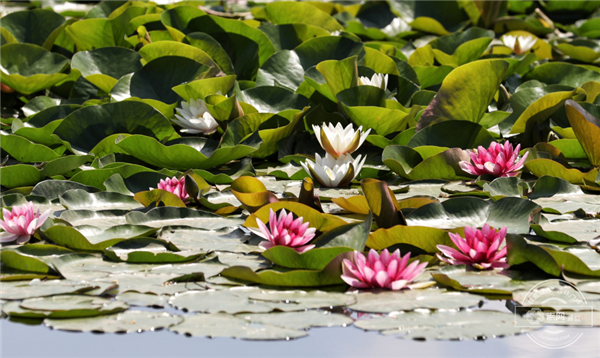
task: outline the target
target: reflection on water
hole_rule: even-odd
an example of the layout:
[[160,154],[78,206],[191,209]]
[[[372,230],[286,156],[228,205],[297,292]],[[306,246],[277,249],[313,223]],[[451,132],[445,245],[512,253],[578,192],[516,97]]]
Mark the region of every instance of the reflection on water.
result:
[[[0,325],[0,334],[2,339],[1,354],[2,358],[23,357],[225,357],[364,357],[541,357],[547,358],[560,357],[600,357],[600,330],[588,328],[568,328],[574,334],[583,333],[582,338],[572,346],[564,349],[552,350],[539,347],[525,335],[477,341],[410,341],[382,335],[375,332],[365,332],[354,327],[312,328],[308,337],[290,341],[260,342],[222,338],[212,339],[194,337],[190,338],[167,331],[147,332],[140,334],[99,334],[53,331],[42,325],[31,326],[2,319]],[[505,311],[504,303],[500,301],[486,302],[483,308]],[[175,310],[171,313],[182,313]]]

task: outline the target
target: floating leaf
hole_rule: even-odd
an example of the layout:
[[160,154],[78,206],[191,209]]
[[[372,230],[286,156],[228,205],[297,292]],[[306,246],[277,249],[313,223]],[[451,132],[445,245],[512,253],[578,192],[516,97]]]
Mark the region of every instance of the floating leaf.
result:
[[123,313],[112,315],[89,318],[57,319],[45,319],[44,324],[49,327],[59,330],[89,332],[123,333],[149,331],[158,330],[162,328],[166,328],[182,322],[183,320],[182,316],[173,315],[163,312],[154,312],[129,310]]
[[0,60],[1,66],[1,82],[18,92],[25,94],[31,94],[44,89],[48,89],[56,84],[69,78],[69,74],[61,73],[69,67],[69,60],[63,56],[56,53],[50,52],[39,46],[28,44],[13,43],[4,45],[1,49],[4,54]]
[[593,166],[600,166],[600,147],[593,145],[600,140],[600,120],[595,117],[574,101],[568,100],[566,104],[566,112],[573,129],[587,156]]
[[484,60],[470,63],[455,69],[445,78],[439,91],[433,101],[425,110],[417,124],[417,131],[435,123],[447,120],[461,120],[479,123],[498,88],[508,67],[508,63],[501,60]]
[[117,302],[104,298],[85,295],[57,295],[57,296],[34,298],[30,298],[20,302],[13,302],[9,305],[3,305],[2,311],[12,317],[35,318],[55,318],[57,319],[66,318],[92,317],[113,314],[124,311],[130,307],[126,304],[121,302]]
[[292,330],[274,326],[258,324],[251,324],[245,319],[225,314],[203,314],[186,317],[183,323],[171,327],[170,330],[181,334],[196,336],[221,337],[228,337],[251,340],[283,340],[305,336],[307,333],[303,331]]

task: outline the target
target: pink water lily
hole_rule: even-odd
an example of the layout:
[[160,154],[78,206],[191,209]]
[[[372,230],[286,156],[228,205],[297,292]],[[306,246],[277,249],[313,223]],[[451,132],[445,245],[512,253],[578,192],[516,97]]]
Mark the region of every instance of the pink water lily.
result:
[[476,175],[492,175],[496,177],[512,177],[518,175],[518,171],[522,168],[525,161],[529,153],[527,153],[519,159],[518,155],[520,148],[520,143],[513,149],[512,143],[506,142],[502,144],[496,142],[492,142],[487,150],[480,145],[477,149],[470,152],[471,159],[471,163],[464,161],[459,162],[460,167],[469,174]]
[[507,230],[506,226],[499,230],[494,229],[486,223],[481,230],[470,227],[465,227],[465,239],[458,234],[448,233],[451,239],[460,251],[444,245],[436,245],[443,255],[438,253],[437,257],[441,260],[452,265],[459,265],[463,264],[472,266],[479,269],[498,268],[505,268],[510,267],[506,261],[507,248],[503,245],[506,236]]
[[[165,179],[161,179],[158,185],[158,189],[161,189],[177,195],[181,200],[185,200],[189,198],[188,194],[185,187],[185,177],[178,179],[174,176],[175,177]],[[150,190],[154,190],[151,187]]]
[[19,244],[23,244],[29,241],[31,236],[38,228],[42,226],[51,213],[51,210],[47,210],[40,214],[39,207],[36,212],[32,202],[29,202],[20,206],[13,206],[12,212],[4,208],[3,211],[3,218],[0,222],[0,227],[5,231],[0,233],[0,242],[8,242],[15,241]]
[[270,209],[268,227],[259,218],[255,219],[260,229],[252,228],[248,228],[255,234],[267,240],[260,243],[259,246],[265,250],[275,246],[286,246],[295,250],[299,253],[305,252],[315,247],[315,245],[305,245],[315,237],[316,228],[309,227],[310,222],[303,222],[303,216],[294,220],[293,213],[287,213],[284,208],[280,211],[279,219],[274,211]]
[[356,288],[386,288],[392,290],[399,290],[405,287],[423,272],[428,263],[421,263],[417,260],[407,265],[410,258],[410,252],[402,257],[399,249],[395,250],[391,255],[386,248],[379,255],[376,250],[371,249],[367,258],[360,252],[354,250],[354,262],[347,259],[343,259],[343,275],[340,277],[349,285]]

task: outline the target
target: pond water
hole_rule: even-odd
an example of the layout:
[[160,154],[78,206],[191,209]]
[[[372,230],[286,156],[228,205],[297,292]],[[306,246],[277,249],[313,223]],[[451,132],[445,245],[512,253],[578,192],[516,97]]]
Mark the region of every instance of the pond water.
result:
[[[390,336],[384,336],[376,332],[367,332],[353,327],[313,328],[307,337],[288,341],[250,341],[225,338],[211,338],[188,337],[164,330],[160,331],[125,334],[102,334],[80,333],[52,330],[42,325],[32,326],[0,319],[1,353],[2,358],[23,357],[217,357],[368,357],[541,357],[547,358],[558,357],[600,357],[600,329],[567,328],[567,332],[573,335],[582,334],[580,339],[574,345],[561,349],[549,349],[540,347],[524,334],[515,336],[475,341],[418,341],[398,339]],[[497,301],[485,304],[483,308],[488,309],[502,310],[503,304]],[[166,309],[171,313],[181,314],[181,311]]]

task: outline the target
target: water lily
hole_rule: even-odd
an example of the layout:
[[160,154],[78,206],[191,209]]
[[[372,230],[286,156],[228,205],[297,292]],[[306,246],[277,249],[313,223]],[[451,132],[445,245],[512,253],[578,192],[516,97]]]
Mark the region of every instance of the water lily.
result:
[[390,24],[381,29],[382,32],[391,37],[393,37],[399,34],[400,33],[405,32],[410,30],[410,26],[403,20],[397,17],[392,20]]
[[341,35],[341,31],[339,30],[334,31],[330,32],[330,35],[333,36],[339,36]]
[[359,84],[362,85],[369,85],[373,86],[378,87],[384,90],[387,88],[388,78],[388,74],[383,75],[385,74],[376,73],[369,79],[368,77],[362,76],[359,79]]
[[436,245],[443,255],[438,253],[437,257],[441,260],[452,265],[459,265],[463,264],[472,266],[479,269],[498,268],[506,268],[509,266],[506,261],[507,248],[503,245],[506,236],[507,230],[506,226],[499,230],[494,229],[486,223],[481,230],[470,227],[465,227],[465,239],[458,234],[449,233],[450,238],[460,251],[444,245]]
[[533,36],[520,36],[504,35],[501,39],[505,46],[511,48],[516,55],[520,55],[529,51],[534,46],[537,41],[537,38]]
[[392,290],[399,290],[405,287],[423,272],[428,263],[420,263],[417,259],[409,264],[410,252],[402,257],[399,249],[395,250],[391,255],[387,249],[383,250],[380,256],[375,250],[371,249],[367,258],[360,252],[354,250],[354,262],[344,258],[342,267],[343,271],[341,278],[349,285],[356,288],[386,288]]
[[3,219],[0,220],[0,226],[4,231],[0,233],[0,242],[10,242],[16,240],[17,244],[23,244],[29,241],[31,236],[38,228],[42,226],[50,214],[51,210],[47,210],[40,214],[40,209],[35,210],[32,201],[19,206],[13,206],[12,212],[4,208],[3,211]]
[[523,165],[529,153],[527,153],[519,159],[518,155],[520,148],[519,143],[514,150],[512,144],[508,142],[501,144],[496,142],[492,142],[487,150],[480,145],[477,149],[470,152],[471,159],[471,163],[464,161],[459,162],[460,167],[469,174],[476,175],[492,175],[496,177],[512,177],[518,175],[518,171],[523,168]]
[[[157,186],[158,188],[169,192],[174,194],[179,197],[182,201],[188,199],[189,197],[185,187],[185,177],[178,179],[174,176],[175,177],[165,179],[161,179]],[[150,190],[154,190],[151,187]]]
[[320,127],[315,125],[312,126],[318,140],[325,151],[336,159],[345,154],[351,154],[363,144],[369,133],[370,129],[365,132],[362,132],[362,126],[359,126],[358,130],[355,131],[352,124],[348,124],[345,129],[339,121],[335,127],[330,122],[328,125],[324,124]]
[[172,119],[175,123],[183,128],[180,132],[194,134],[203,134],[207,135],[215,132],[219,126],[217,122],[209,112],[204,101],[200,99],[196,100],[192,100],[188,102],[183,101],[181,104],[182,108],[176,108],[177,114],[175,114],[176,119]]
[[322,187],[343,187],[348,185],[359,174],[366,159],[366,155],[361,162],[361,154],[354,160],[350,154],[342,155],[336,159],[328,153],[323,158],[317,153],[315,153],[316,161],[307,160],[301,163],[306,172],[310,175],[312,179],[318,181]]
[[286,246],[291,248],[300,253],[305,252],[315,247],[315,245],[307,245],[315,236],[316,229],[309,226],[310,222],[303,222],[303,217],[299,217],[294,220],[293,212],[287,213],[285,209],[281,210],[279,216],[270,208],[268,226],[259,219],[255,219],[260,229],[252,228],[247,228],[255,234],[267,240],[258,245],[265,250],[277,246]]

